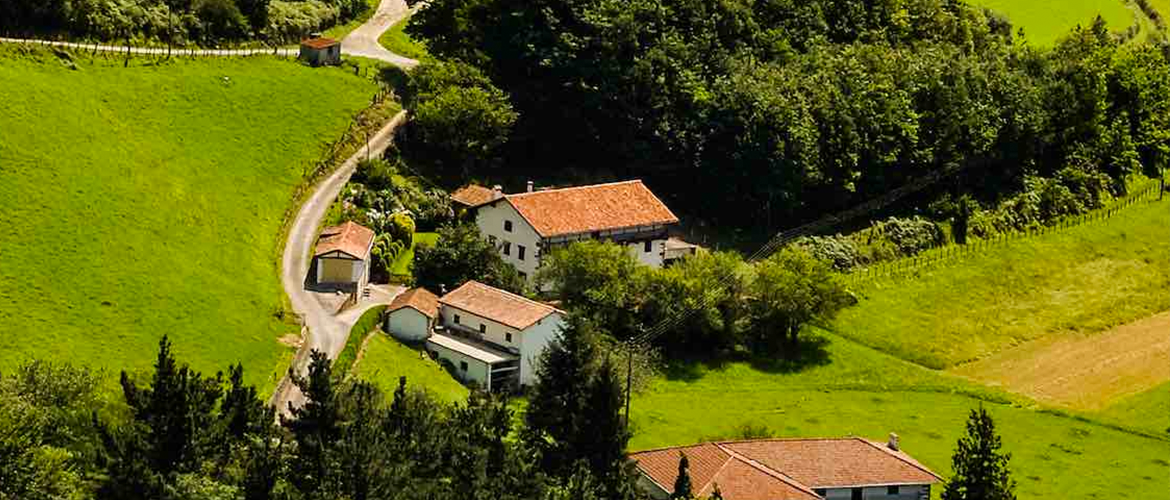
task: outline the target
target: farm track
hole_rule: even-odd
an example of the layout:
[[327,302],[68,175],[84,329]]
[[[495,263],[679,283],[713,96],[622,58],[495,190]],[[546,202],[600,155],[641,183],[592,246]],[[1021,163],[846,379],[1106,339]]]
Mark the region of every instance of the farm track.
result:
[[1080,335],[1057,333],[1029,342],[982,360],[958,366],[948,371],[994,386],[999,386],[1044,402],[1080,410],[1099,410],[1126,396],[1144,391],[1170,380],[1170,312],[1164,312],[1096,334]]

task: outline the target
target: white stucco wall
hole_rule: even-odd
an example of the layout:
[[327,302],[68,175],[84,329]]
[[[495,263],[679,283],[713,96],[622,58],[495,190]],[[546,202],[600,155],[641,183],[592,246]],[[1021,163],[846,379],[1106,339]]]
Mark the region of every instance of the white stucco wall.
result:
[[[926,500],[930,498],[930,485],[904,485],[898,487],[899,492],[895,495],[889,495],[887,486],[871,487],[862,488],[862,496],[863,500]],[[849,500],[853,498],[851,488],[840,488],[838,489],[827,489],[824,496],[828,500]]]
[[[479,332],[479,325],[484,324],[485,332],[481,335],[485,340],[520,353],[522,332],[514,328],[460,309],[443,304],[440,308],[441,321],[444,326],[453,329],[459,329],[472,332]],[[456,324],[454,320],[455,315],[460,315],[460,323]],[[507,337],[508,333],[512,333],[512,340],[508,342]]]
[[[482,388],[488,388],[488,380],[489,368],[487,364],[483,362],[428,341],[427,346],[428,350],[432,351],[437,353],[439,358],[448,360],[454,365],[455,370],[461,381],[465,382],[475,382]],[[466,362],[469,368],[465,371],[460,370],[461,362]]]
[[556,311],[523,331],[521,338],[522,342],[521,354],[520,373],[519,381],[521,385],[529,386],[535,383],[537,370],[540,366],[539,361],[540,355],[549,344],[557,338],[564,324],[564,319],[561,313]]
[[[491,204],[478,207],[476,214],[476,222],[482,236],[489,241],[495,236],[495,245],[502,259],[527,276],[530,282],[539,266],[539,245],[541,238],[522,216],[505,200],[500,200]],[[511,242],[510,255],[503,255],[502,250],[504,242]],[[525,248],[525,260],[519,260],[519,248],[522,244]],[[508,232],[504,230],[505,221],[512,221],[512,231]]]
[[418,342],[426,339],[430,333],[430,323],[429,318],[420,312],[410,307],[403,307],[387,314],[385,322],[385,331],[394,337],[402,340]]
[[645,245],[644,241],[637,241],[627,245],[628,251],[637,259],[639,263],[653,267],[660,268],[663,266],[666,246],[666,239],[656,239],[651,241],[651,252],[645,252]]

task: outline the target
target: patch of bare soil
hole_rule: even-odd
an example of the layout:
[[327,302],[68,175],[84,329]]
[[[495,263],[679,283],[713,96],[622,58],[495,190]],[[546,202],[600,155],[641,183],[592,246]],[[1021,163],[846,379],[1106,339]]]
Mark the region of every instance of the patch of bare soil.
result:
[[303,343],[303,339],[300,335],[292,334],[288,334],[279,338],[278,342],[282,344],[295,349],[299,349]]
[[1095,335],[1055,334],[1029,342],[982,360],[958,366],[948,371],[1046,402],[1082,410],[1098,410],[1123,397],[1146,390],[1170,380],[1170,312],[1163,312]]

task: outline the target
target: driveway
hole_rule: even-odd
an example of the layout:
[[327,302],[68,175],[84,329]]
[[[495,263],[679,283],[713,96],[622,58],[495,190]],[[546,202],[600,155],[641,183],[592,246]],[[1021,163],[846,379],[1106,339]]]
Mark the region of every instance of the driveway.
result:
[[[401,289],[395,288],[371,295],[371,300],[365,300],[336,316],[331,308],[327,308],[321,294],[306,289],[305,282],[311,263],[310,250],[326,212],[347,182],[361,159],[382,154],[390,143],[395,129],[405,121],[406,112],[400,112],[371,138],[368,152],[364,146],[328,177],[319,183],[298,212],[290,229],[282,257],[281,280],[294,312],[300,317],[307,330],[306,338],[291,367],[303,375],[307,370],[310,350],[324,351],[332,360],[342,350],[347,340],[350,329],[364,311],[379,304],[387,304]],[[283,413],[287,412],[289,402],[298,407],[304,402],[304,397],[286,376],[278,385],[271,402]]]
[[343,54],[365,57],[384,61],[408,69],[417,65],[418,61],[395,54],[384,48],[378,41],[381,35],[389,28],[409,15],[410,10],[404,0],[382,0],[376,13],[364,24],[353,31],[341,41]]

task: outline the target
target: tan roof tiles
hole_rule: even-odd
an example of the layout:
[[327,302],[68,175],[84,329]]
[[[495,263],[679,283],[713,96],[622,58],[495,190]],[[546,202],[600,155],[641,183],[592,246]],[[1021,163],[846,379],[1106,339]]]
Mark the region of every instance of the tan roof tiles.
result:
[[675,224],[679,219],[639,180],[557,189],[507,195],[504,197],[542,237],[548,237],[641,226]]
[[340,42],[334,39],[323,37],[311,38],[302,40],[301,45],[317,50],[321,50],[339,44]]
[[693,488],[701,496],[709,495],[717,483],[724,498],[728,500],[785,499],[803,499],[818,498],[813,488],[847,488],[869,486],[936,484],[941,478],[903,452],[890,449],[886,445],[859,438],[838,438],[834,439],[773,439],[708,443],[691,446],[660,449],[635,453],[630,456],[643,474],[668,492],[672,491],[676,476],[680,452],[686,453],[690,464],[690,472]]
[[455,202],[471,207],[476,207],[494,200],[502,195],[486,187],[474,184],[471,184],[458,189],[449,196]]
[[350,221],[343,224],[326,228],[320,234],[316,248],[315,257],[336,251],[340,251],[356,258],[364,260],[368,257],[371,244],[374,238],[374,232],[368,228]]
[[440,298],[438,302],[520,330],[527,328],[558,310],[550,306],[474,281],[470,281]]
[[400,294],[394,298],[387,308],[387,312],[392,312],[404,308],[412,308],[433,319],[438,317],[439,301],[437,296],[424,288],[413,288]]

